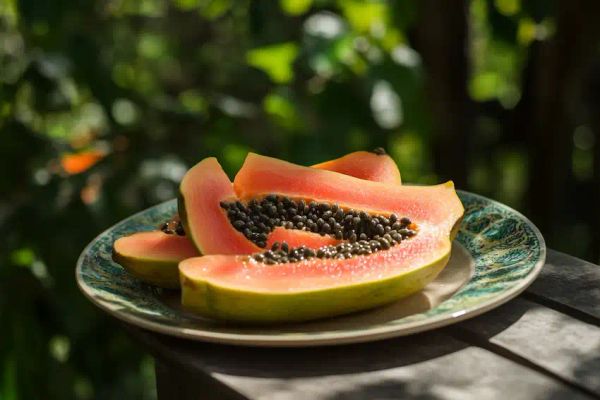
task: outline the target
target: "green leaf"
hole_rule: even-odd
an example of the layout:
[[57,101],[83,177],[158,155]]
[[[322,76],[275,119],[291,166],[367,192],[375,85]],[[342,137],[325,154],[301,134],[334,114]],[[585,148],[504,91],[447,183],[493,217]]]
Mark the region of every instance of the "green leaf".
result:
[[472,98],[477,101],[485,101],[490,100],[496,97],[499,83],[499,77],[497,73],[493,72],[482,72],[474,75],[469,84],[469,91]]
[[253,49],[247,52],[246,59],[248,64],[262,70],[276,83],[286,83],[291,81],[294,75],[293,73],[292,64],[296,58],[299,50],[297,45],[290,42]]
[[84,400],[92,399],[94,395],[94,388],[90,380],[84,377],[79,377],[75,379],[73,390],[77,398]]
[[194,113],[202,113],[206,111],[207,107],[207,102],[198,91],[191,89],[182,92],[178,95],[179,100],[184,108],[188,111]]
[[299,15],[303,14],[310,9],[312,4],[312,0],[280,0],[280,5],[282,9],[286,14],[293,15]]
[[49,351],[52,356],[58,361],[62,363],[68,360],[70,352],[71,346],[70,341],[68,337],[63,335],[55,335],[50,339],[49,346]]
[[117,15],[124,14],[135,15],[139,15],[147,17],[160,17],[164,15],[166,10],[166,3],[159,0],[123,0],[123,1],[116,3],[113,13]]
[[224,146],[223,151],[223,158],[225,169],[231,171],[237,171],[242,165],[248,152],[252,150],[244,145],[231,143]]
[[502,14],[508,16],[514,15],[520,11],[521,7],[521,0],[495,0],[495,6],[498,11]]
[[15,364],[14,359],[10,354],[4,360],[2,379],[0,382],[0,398],[4,400],[15,400],[18,398],[17,389],[17,385],[16,368]]
[[196,8],[200,6],[201,2],[201,0],[173,0],[174,5],[178,8],[182,10],[191,10]]
[[34,251],[30,248],[22,248],[15,250],[11,253],[11,260],[13,264],[26,267],[32,265],[36,258]]
[[385,26],[389,12],[387,4],[379,1],[375,1],[339,0],[338,5],[342,8],[344,15],[356,32],[363,33],[367,33],[373,28],[378,25]]
[[202,8],[200,10],[200,14],[209,20],[213,20],[222,16],[232,7],[231,0],[213,0],[208,2],[203,2]]
[[150,59],[159,59],[163,57],[168,54],[168,47],[166,41],[164,37],[160,35],[152,33],[144,33],[140,35],[137,47],[138,53],[144,57]]
[[0,2],[0,16],[8,27],[13,28],[17,26],[18,21],[19,17],[17,2],[16,0],[8,0]]
[[525,18],[520,18],[518,26],[517,35],[518,43],[524,46],[528,45],[535,40],[536,36],[536,31],[537,29],[535,21],[532,19],[527,17]]
[[431,164],[432,162],[430,150],[422,135],[414,131],[404,131],[401,135],[394,137],[388,147],[392,156],[396,161],[401,172],[403,181],[418,183],[431,183],[435,182],[437,178],[431,171],[432,169]]
[[264,99],[263,104],[264,110],[273,117],[274,121],[284,128],[291,129],[297,128],[299,125],[299,119],[296,113],[294,104],[284,97],[276,94],[270,94]]

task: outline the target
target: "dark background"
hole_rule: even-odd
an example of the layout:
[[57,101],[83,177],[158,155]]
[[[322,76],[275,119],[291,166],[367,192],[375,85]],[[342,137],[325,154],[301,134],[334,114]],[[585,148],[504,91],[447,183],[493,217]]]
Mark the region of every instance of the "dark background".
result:
[[384,146],[398,163],[404,182],[433,183],[453,178],[458,187],[495,198],[523,212],[540,227],[550,247],[593,261],[600,262],[600,147],[597,142],[600,129],[600,1],[442,0],[374,2],[314,0],[246,1],[221,0],[51,0],[0,0],[0,371],[0,399],[154,398],[153,363],[114,321],[93,307],[77,290],[73,271],[78,254],[93,237],[114,223],[136,211],[173,197],[185,169],[207,155],[216,155],[230,174],[235,173],[249,150],[305,164],[315,163],[355,150]]

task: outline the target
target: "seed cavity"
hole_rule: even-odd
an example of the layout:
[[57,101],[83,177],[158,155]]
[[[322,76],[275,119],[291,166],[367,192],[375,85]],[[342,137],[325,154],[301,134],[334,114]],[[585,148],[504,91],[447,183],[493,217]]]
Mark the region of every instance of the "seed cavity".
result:
[[409,229],[403,229],[402,233],[398,231],[393,231],[381,237],[374,238],[370,240],[363,239],[356,241],[352,241],[353,237],[351,237],[350,242],[345,242],[335,245],[329,245],[321,247],[317,249],[312,249],[305,246],[290,248],[286,242],[274,242],[270,250],[250,256],[253,260],[270,265],[299,262],[303,260],[315,258],[322,259],[347,259],[358,256],[368,255],[378,251],[391,249],[390,248],[413,236],[416,232]]
[[262,199],[253,199],[246,204],[240,201],[230,202],[221,201],[220,205],[226,213],[233,227],[258,246],[265,249],[269,233],[279,226],[288,229],[297,229],[334,237],[338,240],[346,240],[352,243],[362,240],[379,239],[388,233],[386,240],[389,243],[393,233],[399,233],[400,237],[412,237],[416,231],[416,226],[406,217],[400,218],[394,214],[388,216],[378,215],[371,215],[365,212],[351,209],[344,209],[337,204],[321,203],[314,201],[307,203],[304,199],[297,200],[273,194],[269,194]]
[[325,246],[318,249],[311,249],[304,246],[292,248],[286,243],[274,243],[270,250],[250,256],[256,261],[271,265],[281,263],[296,262],[312,258],[346,259],[356,256],[371,254],[376,251],[386,250],[417,234],[417,226],[408,218],[395,215],[371,215],[363,211],[344,209],[337,204],[321,203],[313,201],[297,200],[272,194],[259,200],[255,198],[246,204],[239,201],[233,202],[220,202],[221,206],[226,212],[232,226],[261,248],[266,248],[268,235],[278,226],[288,229],[295,229],[314,232],[323,236],[328,235],[344,242],[334,246]]

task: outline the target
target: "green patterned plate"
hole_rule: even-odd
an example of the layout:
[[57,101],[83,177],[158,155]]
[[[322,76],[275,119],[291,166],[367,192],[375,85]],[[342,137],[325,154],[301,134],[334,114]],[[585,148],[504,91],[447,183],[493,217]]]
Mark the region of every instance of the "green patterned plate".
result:
[[362,342],[410,334],[443,326],[475,316],[502,304],[519,294],[536,278],[544,263],[546,250],[544,240],[535,226],[521,214],[504,205],[486,198],[466,192],[458,192],[466,210],[458,236],[454,243],[451,260],[439,277],[421,292],[388,306],[346,316],[305,323],[265,327],[236,326],[205,319],[186,312],[179,307],[178,292],[158,289],[139,282],[111,260],[112,243],[117,237],[137,231],[152,229],[175,213],[177,203],[173,200],[156,206],[128,218],[101,234],[88,245],[79,258],[76,270],[76,278],[81,290],[92,302],[115,317],[137,326],[162,333],[190,339],[232,344],[258,346],[310,346]]

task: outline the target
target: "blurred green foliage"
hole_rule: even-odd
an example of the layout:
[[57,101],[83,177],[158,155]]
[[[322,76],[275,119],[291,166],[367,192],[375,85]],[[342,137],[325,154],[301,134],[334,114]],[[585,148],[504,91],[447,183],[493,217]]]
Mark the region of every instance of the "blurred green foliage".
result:
[[[51,0],[5,0],[0,2],[0,215],[0,399],[154,398],[153,363],[110,318],[92,307],[78,291],[72,274],[78,254],[95,235],[124,217],[173,196],[185,169],[205,156],[215,155],[233,176],[249,150],[305,164],[315,163],[356,150],[385,146],[398,163],[405,182],[434,183],[446,175],[436,169],[432,130],[435,119],[428,101],[427,68],[414,40],[415,27],[425,20],[416,1],[281,0],[277,2],[241,0]],[[470,137],[467,189],[489,195],[523,210],[527,206],[529,159],[526,144],[503,133],[504,115],[519,105],[523,90],[523,75],[533,46],[555,35],[555,2],[508,0],[475,0],[467,2],[469,75],[466,85],[475,112],[470,116],[476,133]],[[573,179],[583,182],[593,180],[593,154],[595,135],[586,124],[573,131],[572,161]],[[590,227],[576,221],[565,228],[576,239],[568,251],[590,257]]]

